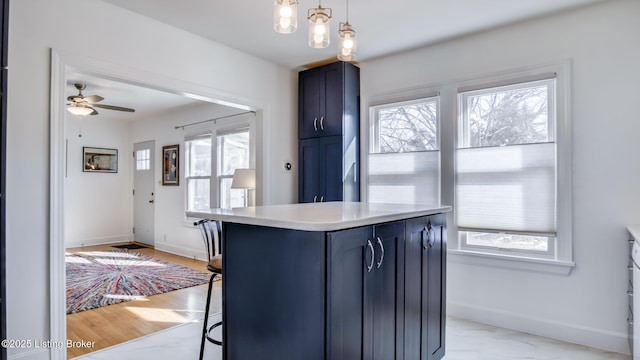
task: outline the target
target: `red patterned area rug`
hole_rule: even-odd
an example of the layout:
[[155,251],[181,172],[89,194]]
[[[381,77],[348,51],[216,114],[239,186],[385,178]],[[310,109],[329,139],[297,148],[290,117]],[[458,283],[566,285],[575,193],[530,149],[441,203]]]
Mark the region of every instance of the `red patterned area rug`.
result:
[[184,288],[205,284],[209,281],[211,273],[196,270],[134,252],[122,251],[92,251],[92,252],[66,253],[66,278],[67,314],[93,309],[122,302],[129,301]]

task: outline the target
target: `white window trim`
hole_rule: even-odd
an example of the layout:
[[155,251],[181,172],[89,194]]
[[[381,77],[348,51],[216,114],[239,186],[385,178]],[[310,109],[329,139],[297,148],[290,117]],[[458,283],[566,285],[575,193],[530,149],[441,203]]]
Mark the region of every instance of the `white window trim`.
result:
[[[186,175],[188,171],[187,165],[186,150],[186,142],[195,140],[199,138],[210,138],[211,142],[212,149],[211,156],[215,155],[213,148],[215,144],[214,132],[210,129],[200,131],[191,133],[184,137],[183,144],[185,149],[184,154],[184,161],[185,167],[183,183],[184,183],[184,202],[183,206],[184,212],[184,226],[192,228],[195,221],[200,219],[193,218],[186,215],[187,211],[188,197],[188,179],[209,179],[211,189],[211,183],[213,180],[213,175],[214,171],[213,167],[209,176],[204,175],[196,176],[188,176]],[[212,200],[210,195],[210,205]],[[213,158],[212,161],[216,161]]]
[[449,229],[450,238],[449,249],[450,259],[455,262],[471,263],[481,265],[506,267],[514,269],[561,274],[568,274],[575,265],[573,261],[572,214],[572,174],[571,161],[572,153],[570,96],[570,61],[536,67],[531,67],[495,75],[479,77],[456,84],[458,89],[465,88],[491,87],[520,82],[532,81],[541,77],[545,77],[554,72],[556,81],[556,100],[555,137],[557,149],[557,228],[555,246],[555,257],[551,259],[538,258],[517,252],[509,254],[491,251],[480,251],[462,248],[459,240],[457,228]]
[[[247,116],[241,120],[235,119],[226,119],[214,121],[206,124],[195,125],[190,132],[185,133],[183,144],[198,137],[209,135],[211,138],[211,150],[212,168],[210,177],[202,177],[210,179],[210,204],[218,204],[219,194],[220,188],[218,178],[218,164],[217,153],[218,143],[217,139],[218,135],[232,133],[241,129],[248,129],[250,140],[249,158],[250,167],[256,168],[256,144],[257,140],[256,125],[257,127],[255,116]],[[185,227],[193,228],[193,222],[198,219],[186,216],[187,194],[187,190],[185,185],[184,194],[184,202],[183,206],[184,222]],[[182,162],[186,165],[186,159]]]
[[361,118],[361,154],[365,154],[360,158],[361,166],[360,164],[361,175],[360,184],[361,202],[368,202],[368,177],[369,159],[368,155],[372,148],[372,132],[375,127],[376,107],[397,103],[417,101],[421,99],[438,98],[437,143],[440,152],[442,151],[441,146],[441,103],[440,94],[438,88],[433,85],[428,87],[413,89],[377,96],[371,101],[367,102],[363,109],[367,109],[367,116]]
[[[441,82],[374,96],[371,100],[363,99],[368,115],[362,128],[362,153],[367,154],[370,148],[370,133],[372,118],[371,108],[381,104],[438,96],[440,102],[439,139],[441,155],[441,201],[446,204],[455,204],[455,169],[454,162],[457,140],[458,122],[452,119],[458,119],[457,95],[459,91],[483,87],[489,87],[536,80],[550,73],[555,73],[556,83],[556,119],[555,138],[557,142],[557,227],[554,259],[545,259],[523,256],[519,253],[506,254],[480,252],[460,249],[454,213],[455,207],[447,216],[448,255],[450,261],[465,264],[564,275],[568,275],[575,266],[573,258],[572,207],[572,142],[571,131],[572,127],[571,106],[571,61],[567,59],[551,63],[525,67],[474,77]],[[361,193],[365,202],[368,185],[365,175],[361,181]],[[368,163],[366,155],[361,162],[361,174],[368,174]]]

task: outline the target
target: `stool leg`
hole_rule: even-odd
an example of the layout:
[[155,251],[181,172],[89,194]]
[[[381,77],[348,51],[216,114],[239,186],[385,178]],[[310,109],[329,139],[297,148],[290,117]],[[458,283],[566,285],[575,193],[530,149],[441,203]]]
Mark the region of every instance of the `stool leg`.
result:
[[208,328],[207,330],[209,311],[211,298],[212,288],[213,282],[216,275],[214,272],[211,277],[209,283],[207,297],[206,306],[204,315],[203,328],[201,343],[199,359],[202,360],[204,352],[205,341],[207,334]]

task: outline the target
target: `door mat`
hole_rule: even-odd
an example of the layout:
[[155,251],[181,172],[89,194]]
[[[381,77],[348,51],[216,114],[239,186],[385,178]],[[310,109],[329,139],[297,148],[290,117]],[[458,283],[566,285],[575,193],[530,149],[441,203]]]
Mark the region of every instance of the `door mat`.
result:
[[148,248],[148,246],[141,245],[137,244],[125,244],[121,245],[115,245],[111,247],[122,249],[141,249]]

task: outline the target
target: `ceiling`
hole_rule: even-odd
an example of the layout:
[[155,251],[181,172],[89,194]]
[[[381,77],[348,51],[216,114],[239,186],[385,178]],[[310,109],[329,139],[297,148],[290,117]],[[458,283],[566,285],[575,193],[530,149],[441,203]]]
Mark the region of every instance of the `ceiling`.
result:
[[[366,60],[517,22],[605,0],[386,0],[350,0],[349,5],[349,22],[356,30],[358,42],[358,61]],[[335,58],[337,51],[337,37],[338,22],[346,22],[346,0],[323,0],[322,6],[333,10],[330,47],[323,49],[312,49],[307,44],[307,9],[318,7],[318,0],[299,0],[298,13],[298,29],[294,34],[282,35],[273,31],[273,0],[249,1],[189,0],[103,0],[109,3],[138,13],[292,69],[296,69]]]
[[102,78],[76,71],[67,71],[66,75],[67,81],[65,97],[78,94],[78,90],[74,86],[75,83],[81,83],[86,85],[86,89],[82,91],[84,96],[98,95],[104,98],[99,104],[112,105],[136,109],[134,113],[97,108],[98,116],[107,117],[111,120],[119,120],[130,121],[149,117],[163,112],[167,110],[182,107],[193,106],[202,102],[183,96],[139,86]]
[[[358,46],[358,62],[439,42],[449,39],[605,0],[397,0],[393,2],[378,0],[349,0],[349,21],[357,32]],[[317,6],[317,0],[299,0],[298,13],[298,29],[294,34],[284,35],[276,33],[273,29],[273,0],[250,1],[250,7],[246,1],[192,0],[102,0],[114,5],[124,8],[237,49],[291,69],[300,69],[312,64],[336,60],[338,23],[346,21],[346,0],[322,0],[322,6],[333,10],[331,45],[325,49],[312,49],[307,44],[306,10]],[[198,105],[202,103],[182,96],[71,71],[67,73],[67,96],[78,94],[73,83],[80,82],[87,85],[84,95],[99,95],[104,97],[103,104],[134,108],[137,112],[131,113],[96,108],[100,116],[129,121],[147,117],[177,107]],[[222,111],[229,113],[244,111],[229,108]]]

